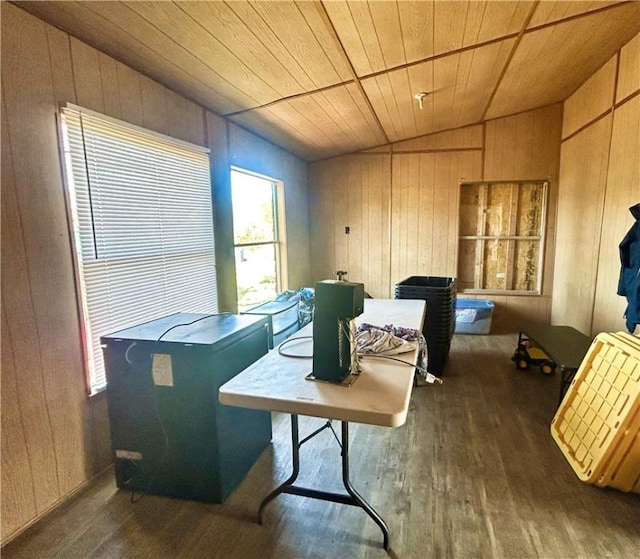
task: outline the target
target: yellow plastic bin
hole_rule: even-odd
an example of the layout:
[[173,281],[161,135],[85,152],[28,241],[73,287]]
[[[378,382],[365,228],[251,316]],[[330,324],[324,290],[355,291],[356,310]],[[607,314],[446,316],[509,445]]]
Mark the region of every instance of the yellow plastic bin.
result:
[[601,333],[596,337],[575,376],[551,424],[551,434],[580,479],[588,483],[640,493],[640,340],[626,333],[622,332],[614,334]]

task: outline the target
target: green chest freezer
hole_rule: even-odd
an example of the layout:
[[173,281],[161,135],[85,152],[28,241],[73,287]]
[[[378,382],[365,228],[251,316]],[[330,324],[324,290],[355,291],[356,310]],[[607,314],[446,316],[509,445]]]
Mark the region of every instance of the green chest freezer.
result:
[[190,313],[178,313],[101,337],[106,368],[109,417],[117,487],[138,492],[220,503],[225,499],[241,481],[272,439],[270,412],[225,406],[218,402],[219,387],[268,352],[268,321],[266,317],[229,315],[205,315]]

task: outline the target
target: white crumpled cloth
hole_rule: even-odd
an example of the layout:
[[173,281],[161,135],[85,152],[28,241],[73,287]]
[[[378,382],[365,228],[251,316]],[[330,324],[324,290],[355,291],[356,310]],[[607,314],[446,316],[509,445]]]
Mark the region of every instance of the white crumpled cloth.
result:
[[359,354],[370,354],[391,355],[398,354],[414,350],[419,346],[419,341],[408,341],[398,337],[389,332],[379,329],[371,328],[371,329],[360,331],[356,334],[356,340],[357,350]]

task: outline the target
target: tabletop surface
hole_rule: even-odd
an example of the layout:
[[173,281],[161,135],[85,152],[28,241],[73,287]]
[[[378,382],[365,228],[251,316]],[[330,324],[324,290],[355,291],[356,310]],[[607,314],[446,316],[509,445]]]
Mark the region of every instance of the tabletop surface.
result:
[[[360,360],[362,371],[355,382],[349,387],[308,380],[304,377],[312,371],[312,323],[290,337],[283,349],[286,353],[309,356],[309,358],[297,358],[280,355],[276,348],[222,386],[219,392],[219,399],[223,404],[383,426],[395,427],[403,424],[406,420],[414,376],[414,368],[417,358],[417,350],[392,356],[405,362],[401,363],[378,357],[366,357]],[[382,326],[388,324],[421,330],[425,311],[425,302],[421,300],[366,299],[363,314],[356,319],[357,324],[366,323]]]

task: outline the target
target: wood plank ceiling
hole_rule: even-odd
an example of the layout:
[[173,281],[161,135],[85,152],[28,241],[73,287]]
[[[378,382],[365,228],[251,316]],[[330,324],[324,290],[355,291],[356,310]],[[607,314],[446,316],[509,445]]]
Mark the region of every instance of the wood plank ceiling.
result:
[[[371,1],[272,1],[242,2],[116,1],[14,2],[19,6],[215,112],[310,161],[473,124],[564,100],[640,29],[640,2],[550,1]],[[427,92],[420,110],[415,93]]]

